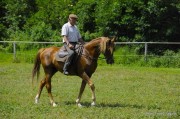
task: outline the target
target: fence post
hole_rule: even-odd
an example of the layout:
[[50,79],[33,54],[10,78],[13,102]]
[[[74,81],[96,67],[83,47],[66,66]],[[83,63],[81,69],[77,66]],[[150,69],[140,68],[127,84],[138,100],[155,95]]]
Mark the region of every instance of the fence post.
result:
[[144,54],[145,58],[145,63],[147,60],[147,52],[148,44],[149,43],[145,42],[145,50]]
[[13,58],[15,62],[16,60],[16,42],[13,42]]

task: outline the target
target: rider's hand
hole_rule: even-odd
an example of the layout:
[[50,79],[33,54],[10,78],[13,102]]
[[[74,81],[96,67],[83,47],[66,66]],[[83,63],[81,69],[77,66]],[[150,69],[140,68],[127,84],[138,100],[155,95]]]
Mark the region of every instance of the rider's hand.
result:
[[79,43],[80,45],[84,45],[86,43],[84,41],[80,41]]
[[80,37],[79,42],[80,44],[84,45],[85,43],[83,39],[81,38]]
[[86,43],[83,41],[80,43],[83,45]]
[[74,49],[74,46],[70,44],[68,45],[70,49]]

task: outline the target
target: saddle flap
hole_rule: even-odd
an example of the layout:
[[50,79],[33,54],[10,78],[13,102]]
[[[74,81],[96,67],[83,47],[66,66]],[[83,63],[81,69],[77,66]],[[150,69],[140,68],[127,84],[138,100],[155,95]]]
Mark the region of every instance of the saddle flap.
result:
[[66,56],[68,55],[62,55],[62,57],[60,57],[58,51],[55,55],[55,59],[58,61],[63,62],[65,62],[67,58]]
[[67,58],[66,55],[67,57],[68,53],[67,50],[63,47],[61,47],[59,51],[56,53],[55,58],[57,61],[65,62]]
[[68,55],[68,52],[66,51],[59,51],[58,54],[60,58],[62,58]]
[[58,50],[58,55],[61,59],[62,58],[68,55],[68,53],[65,47],[61,47],[59,51]]
[[[57,61],[65,62],[67,58],[68,53],[69,54],[65,47],[61,47],[59,51],[56,53],[55,57]],[[75,48],[75,53],[76,55],[75,60],[76,60],[78,56],[82,54],[83,50],[83,45],[81,45],[77,44]]]

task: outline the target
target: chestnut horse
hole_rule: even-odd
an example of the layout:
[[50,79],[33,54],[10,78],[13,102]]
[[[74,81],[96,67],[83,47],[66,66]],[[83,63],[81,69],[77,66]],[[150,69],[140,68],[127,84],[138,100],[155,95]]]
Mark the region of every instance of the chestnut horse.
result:
[[[82,81],[79,94],[76,103],[79,106],[81,106],[80,102],[82,94],[85,88],[86,84],[88,84],[89,85],[92,92],[92,101],[94,101],[90,104],[94,107],[96,99],[95,94],[95,87],[91,79],[92,74],[94,73],[97,67],[97,62],[98,58],[101,53],[104,54],[107,64],[111,64],[114,63],[113,55],[114,47],[114,39],[116,38],[101,37],[99,38],[93,39],[93,40],[85,44],[82,53],[75,62],[71,64],[68,71],[69,71],[69,75],[74,75],[78,76],[83,79],[82,80]],[[63,62],[60,62],[55,59],[55,55],[56,55],[60,48],[56,47],[51,47],[47,48],[43,48],[38,51],[34,64],[33,70],[32,73],[32,82],[36,74],[38,79],[40,69],[40,65],[42,65],[43,69],[44,69],[45,77],[41,80],[38,93],[37,94],[35,98],[35,103],[38,103],[43,87],[46,86],[50,99],[50,103],[54,106],[57,106],[55,102],[51,93],[51,79],[54,74],[58,71],[63,72],[63,68],[64,64]]]

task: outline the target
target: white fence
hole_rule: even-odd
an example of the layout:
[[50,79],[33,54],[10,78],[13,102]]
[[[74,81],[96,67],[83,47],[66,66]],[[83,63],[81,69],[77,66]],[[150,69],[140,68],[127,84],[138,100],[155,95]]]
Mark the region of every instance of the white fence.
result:
[[[145,60],[147,60],[148,50],[148,45],[152,44],[156,44],[165,45],[163,44],[170,45],[179,45],[179,49],[180,47],[180,42],[115,42],[116,45],[123,45],[138,44],[143,44],[144,46],[144,54]],[[12,43],[13,45],[13,56],[15,60],[16,58],[16,45],[19,44],[62,44],[62,42],[37,42],[23,41],[0,41],[0,43]]]
[[125,44],[144,44],[144,49],[145,47],[144,52],[144,56],[146,61],[147,59],[148,49],[148,45],[151,44],[158,44],[165,45],[163,44],[170,45],[179,45],[179,49],[180,47],[180,42],[117,42],[115,43],[120,45]]

